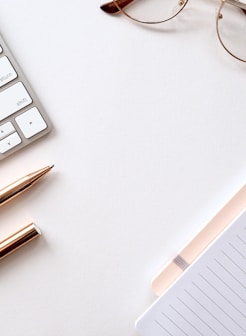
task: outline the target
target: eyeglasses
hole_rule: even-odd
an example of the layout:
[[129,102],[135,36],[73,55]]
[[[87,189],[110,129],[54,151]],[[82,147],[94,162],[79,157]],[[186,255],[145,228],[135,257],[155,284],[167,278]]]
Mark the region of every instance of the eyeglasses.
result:
[[[223,48],[233,57],[243,62],[246,62],[246,4],[238,0],[222,0],[216,16],[216,30],[218,38]],[[184,8],[189,0],[114,0],[113,1],[102,5],[101,9],[107,13],[112,14],[123,14],[130,19],[136,22],[146,24],[159,24],[170,20],[177,16]]]

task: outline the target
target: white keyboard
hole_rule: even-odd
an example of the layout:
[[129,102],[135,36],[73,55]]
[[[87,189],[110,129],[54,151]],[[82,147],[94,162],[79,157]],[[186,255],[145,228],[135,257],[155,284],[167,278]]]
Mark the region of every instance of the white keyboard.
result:
[[6,44],[0,35],[0,160],[5,158],[16,151],[26,146],[47,133],[52,129],[51,123],[41,104]]

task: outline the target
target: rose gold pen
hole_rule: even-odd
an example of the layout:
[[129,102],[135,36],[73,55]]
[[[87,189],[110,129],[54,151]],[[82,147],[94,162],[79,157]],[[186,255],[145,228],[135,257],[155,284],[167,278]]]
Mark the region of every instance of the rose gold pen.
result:
[[41,231],[39,229],[34,223],[31,223],[26,226],[22,228],[18,231],[14,233],[10,236],[6,238],[2,241],[0,243],[0,259],[2,259],[13,252],[20,248],[41,235]]
[[30,188],[52,169],[54,166],[55,165],[49,166],[48,166],[34,172],[30,173],[27,175],[19,179],[0,190],[0,206],[4,205]]

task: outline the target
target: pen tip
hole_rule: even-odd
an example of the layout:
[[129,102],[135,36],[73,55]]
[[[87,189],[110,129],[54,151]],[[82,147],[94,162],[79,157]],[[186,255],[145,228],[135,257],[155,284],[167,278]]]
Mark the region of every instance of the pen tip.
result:
[[54,164],[53,164],[49,166],[51,170],[54,166]]

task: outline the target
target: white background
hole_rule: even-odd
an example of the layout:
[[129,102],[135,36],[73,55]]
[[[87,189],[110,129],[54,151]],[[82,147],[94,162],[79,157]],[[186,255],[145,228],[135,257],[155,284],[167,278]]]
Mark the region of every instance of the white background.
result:
[[100,0],[57,0],[51,1],[11,0],[0,2],[0,31],[45,107],[54,124],[54,132],[26,149],[1,162],[0,183],[2,187],[19,177],[49,164],[55,164],[53,171],[41,182],[20,198],[1,208],[1,239],[32,221],[36,222],[44,236],[0,262],[0,319],[2,336],[63,336],[72,335],[95,336],[137,336],[133,322],[155,299],[150,288],[150,279],[168,259],[221,208],[230,197],[246,182],[246,118],[245,103],[246,65],[235,60],[225,53],[218,42],[215,29],[215,14],[220,2],[200,0],[191,1],[179,18],[164,26],[152,29],[134,24],[123,17],[111,17],[100,11]]

